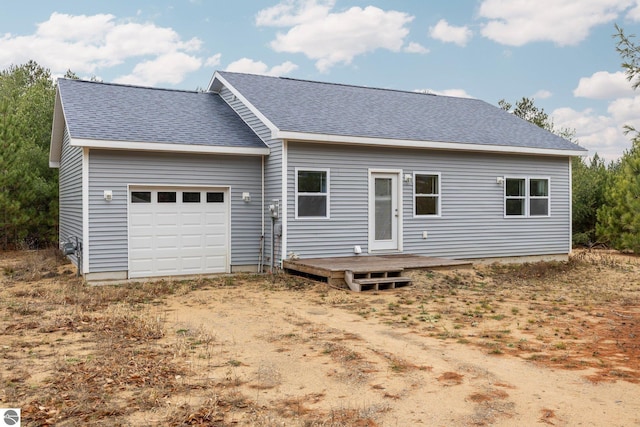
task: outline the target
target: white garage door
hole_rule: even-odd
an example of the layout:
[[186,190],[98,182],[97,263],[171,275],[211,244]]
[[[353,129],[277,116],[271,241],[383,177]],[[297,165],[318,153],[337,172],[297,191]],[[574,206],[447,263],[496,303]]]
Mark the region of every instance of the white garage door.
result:
[[229,234],[229,204],[226,189],[209,188],[205,189],[185,189],[146,187],[131,187],[129,191],[129,277],[134,278],[157,276],[163,276],[228,272]]

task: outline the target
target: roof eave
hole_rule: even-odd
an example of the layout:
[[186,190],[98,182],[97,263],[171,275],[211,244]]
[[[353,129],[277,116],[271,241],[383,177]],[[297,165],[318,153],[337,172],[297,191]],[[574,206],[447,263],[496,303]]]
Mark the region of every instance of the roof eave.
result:
[[158,142],[127,141],[115,140],[83,139],[73,138],[70,142],[70,146],[117,150],[145,151],[181,153],[204,154],[239,155],[254,156],[260,156],[269,155],[270,151],[268,147],[211,146],[207,145],[166,143]]
[[475,152],[486,152],[512,154],[523,154],[534,155],[583,157],[588,155],[588,149],[576,150],[543,148],[464,143],[433,141],[365,137],[311,133],[290,131],[276,131],[272,133],[272,138],[277,139],[319,143],[335,143],[374,146],[413,148]]

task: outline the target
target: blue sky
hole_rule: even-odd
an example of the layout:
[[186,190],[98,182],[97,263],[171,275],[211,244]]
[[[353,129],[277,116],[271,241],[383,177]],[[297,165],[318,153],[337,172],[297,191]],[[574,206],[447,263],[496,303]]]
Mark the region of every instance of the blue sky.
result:
[[631,144],[622,131],[625,124],[640,126],[640,90],[635,94],[620,68],[621,60],[615,51],[614,22],[623,27],[628,34],[640,33],[640,0],[465,0],[445,1],[391,0],[298,0],[222,1],[190,0],[119,1],[63,0],[57,2],[41,1],[14,2],[0,14],[0,65],[2,69],[34,59],[58,76],[70,69],[83,78],[96,77],[107,82],[185,89],[205,88],[215,69],[286,76],[296,78],[407,90],[427,90],[439,94],[479,98],[495,105],[501,98],[513,102],[527,96],[552,116],[556,126],[575,129],[579,144],[607,159],[617,159]]

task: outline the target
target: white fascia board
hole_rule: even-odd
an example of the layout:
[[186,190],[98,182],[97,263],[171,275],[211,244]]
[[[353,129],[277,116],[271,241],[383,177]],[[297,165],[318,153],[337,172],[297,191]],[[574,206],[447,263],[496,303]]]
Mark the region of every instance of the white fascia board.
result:
[[239,100],[271,131],[272,135],[276,134],[280,130],[252,104],[235,88],[225,79],[216,71],[209,86],[209,91],[213,91],[216,80],[225,87]]
[[159,152],[170,152],[187,153],[210,154],[241,155],[268,155],[271,150],[267,147],[261,148],[222,146],[211,146],[167,143],[128,141],[101,140],[93,139],[76,139],[70,141],[70,146],[118,150],[150,151]]
[[59,89],[57,87],[54,108],[54,114],[51,135],[49,157],[49,168],[59,168],[62,153],[62,149],[66,120],[64,116],[64,112],[60,95]]
[[583,157],[587,155],[589,151],[575,150],[545,149],[541,148],[510,146],[475,144],[459,143],[432,141],[410,140],[350,136],[284,131],[276,131],[273,135],[274,139],[292,140],[299,141],[321,143],[338,143],[373,146],[416,148],[422,148],[442,150],[450,150],[474,152],[484,152],[514,154],[545,155],[554,156],[579,156]]

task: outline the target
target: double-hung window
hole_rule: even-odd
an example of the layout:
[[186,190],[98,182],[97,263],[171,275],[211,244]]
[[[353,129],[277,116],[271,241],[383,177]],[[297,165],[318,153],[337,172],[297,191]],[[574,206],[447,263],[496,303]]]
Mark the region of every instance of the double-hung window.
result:
[[440,173],[430,173],[414,172],[414,216],[440,216]]
[[504,181],[504,212],[506,217],[542,217],[550,215],[550,205],[549,178],[511,177],[507,177]]
[[296,218],[329,218],[329,169],[300,169],[296,168]]

